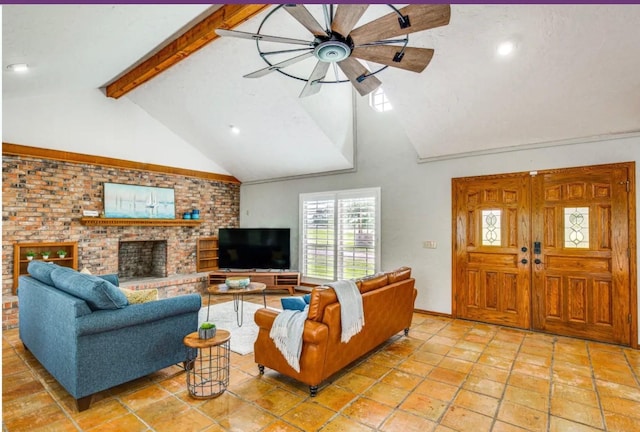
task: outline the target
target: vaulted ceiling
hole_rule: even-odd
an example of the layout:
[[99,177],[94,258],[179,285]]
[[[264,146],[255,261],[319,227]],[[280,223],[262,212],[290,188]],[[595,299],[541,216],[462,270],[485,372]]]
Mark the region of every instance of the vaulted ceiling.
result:
[[[48,95],[76,94],[98,90],[132,102],[182,140],[186,146],[244,182],[346,169],[353,166],[354,100],[360,97],[348,83],[324,85],[318,94],[305,98],[298,97],[305,83],[276,72],[252,80],[242,76],[266,66],[253,41],[227,37],[216,38],[210,29],[219,26],[254,33],[274,6],[257,7],[194,5],[7,5],[3,7],[3,100],[5,108],[19,106],[18,101],[37,100]],[[435,56],[422,74],[389,67],[377,74],[393,106],[392,115],[397,118],[398,131],[413,143],[417,158],[425,160],[524,146],[550,145],[576,139],[640,131],[640,31],[640,5],[452,5],[449,25],[409,35],[409,46],[435,49]],[[284,37],[309,39],[309,32],[288,14],[275,11],[263,29]],[[387,5],[371,5],[356,27],[391,11]],[[294,65],[289,71],[308,76],[316,63],[313,58]],[[28,63],[32,69],[21,77],[6,70],[7,64]],[[496,54],[497,45],[508,40],[514,42],[513,54],[503,57]],[[2,127],[15,140],[20,141],[21,131],[9,120]],[[309,5],[309,10],[323,23],[321,6]],[[110,156],[108,148],[95,148],[87,153]],[[144,143],[152,152],[163,153],[151,143]],[[66,144],[58,139],[51,147],[61,149]],[[175,164],[167,151],[166,166]],[[178,38],[196,25],[188,37]],[[241,133],[230,133],[234,125]],[[380,65],[367,64],[375,70]]]

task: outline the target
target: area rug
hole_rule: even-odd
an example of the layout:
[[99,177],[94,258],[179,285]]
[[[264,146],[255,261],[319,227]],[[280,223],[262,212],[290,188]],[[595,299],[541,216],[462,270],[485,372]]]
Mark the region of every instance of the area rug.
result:
[[[243,323],[242,327],[238,327],[236,314],[233,301],[212,305],[211,304],[209,314],[209,321],[215,323],[217,328],[227,330],[231,332],[230,347],[231,351],[244,355],[253,352],[254,345],[258,332],[258,328],[253,318],[255,311],[263,307],[263,305],[245,301],[243,307]],[[199,312],[198,320],[199,324],[207,320],[207,307],[203,307]]]

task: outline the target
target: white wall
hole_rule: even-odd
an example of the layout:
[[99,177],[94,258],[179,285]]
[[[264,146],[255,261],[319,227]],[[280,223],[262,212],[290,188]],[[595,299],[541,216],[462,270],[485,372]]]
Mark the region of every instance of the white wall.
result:
[[118,99],[107,98],[100,90],[82,91],[50,94],[38,97],[16,98],[3,98],[3,120],[2,141],[10,143],[94,155],[161,165],[167,165],[167,160],[172,161],[170,166],[222,174],[229,174],[226,170],[189,144],[126,97]]
[[[451,314],[452,229],[451,214],[451,178],[459,177],[538,170],[619,162],[636,161],[636,178],[640,180],[640,136],[536,149],[454,159],[418,164],[416,152],[398,125],[393,113],[375,113],[366,105],[366,97],[358,100],[358,126],[357,171],[351,173],[241,186],[241,213],[240,226],[245,227],[292,227],[293,267],[297,267],[298,195],[303,192],[309,192],[380,186],[382,191],[382,270],[389,270],[402,265],[412,266],[418,292],[415,308]],[[421,244],[426,240],[436,240],[438,249],[424,249]],[[640,195],[636,187],[636,202],[640,204]],[[425,123],[430,120],[425,113]]]

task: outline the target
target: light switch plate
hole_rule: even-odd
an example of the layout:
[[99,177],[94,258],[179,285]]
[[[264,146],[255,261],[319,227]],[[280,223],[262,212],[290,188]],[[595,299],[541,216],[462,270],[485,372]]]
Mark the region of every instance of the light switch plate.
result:
[[424,241],[423,244],[423,248],[432,249],[436,249],[437,247],[437,242],[435,241]]

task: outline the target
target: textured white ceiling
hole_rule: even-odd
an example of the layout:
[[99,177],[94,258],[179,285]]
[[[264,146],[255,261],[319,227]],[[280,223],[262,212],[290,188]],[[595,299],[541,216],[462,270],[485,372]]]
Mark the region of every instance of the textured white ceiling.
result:
[[[207,5],[5,5],[2,7],[3,25],[2,29],[3,59],[3,98],[28,97],[51,93],[100,88],[149,53],[188,23],[210,9],[216,9]],[[28,63],[31,68],[28,79],[8,73],[4,67],[13,63]]]
[[[420,75],[402,74],[396,70],[385,70],[385,88],[399,113],[399,117],[420,157],[425,158],[496,148],[634,131],[640,128],[640,6],[544,5],[506,5],[486,6],[453,6],[451,24],[438,30],[415,35],[411,42],[436,47],[436,54],[430,66]],[[516,47],[513,55],[507,58],[496,56],[496,47],[502,40],[514,40]]]
[[[439,158],[469,152],[595,136],[640,131],[640,31],[640,5],[453,5],[450,25],[411,35],[409,46],[435,48],[435,57],[422,74],[389,68],[377,74],[394,106],[404,134],[412,141],[419,159]],[[276,73],[257,79],[246,79],[241,76],[266,66],[257,53],[254,41],[222,37],[125,96],[203,155],[243,181],[249,181],[344,169],[352,166],[353,110],[350,84],[325,85],[319,94],[302,100],[297,97],[305,83]],[[34,66],[27,79],[3,72],[3,99],[36,97],[49,93],[91,91],[101,87],[209,9],[206,5],[24,5],[3,7],[3,66],[22,61]],[[262,31],[306,39],[304,28],[282,11]],[[504,39],[512,39],[517,45],[512,57],[498,58],[494,50]],[[376,18],[387,6],[375,5],[360,23]],[[237,29],[256,32],[262,17],[257,17]],[[313,59],[290,69],[304,75],[311,72]],[[230,125],[240,127],[239,135],[230,134]]]

